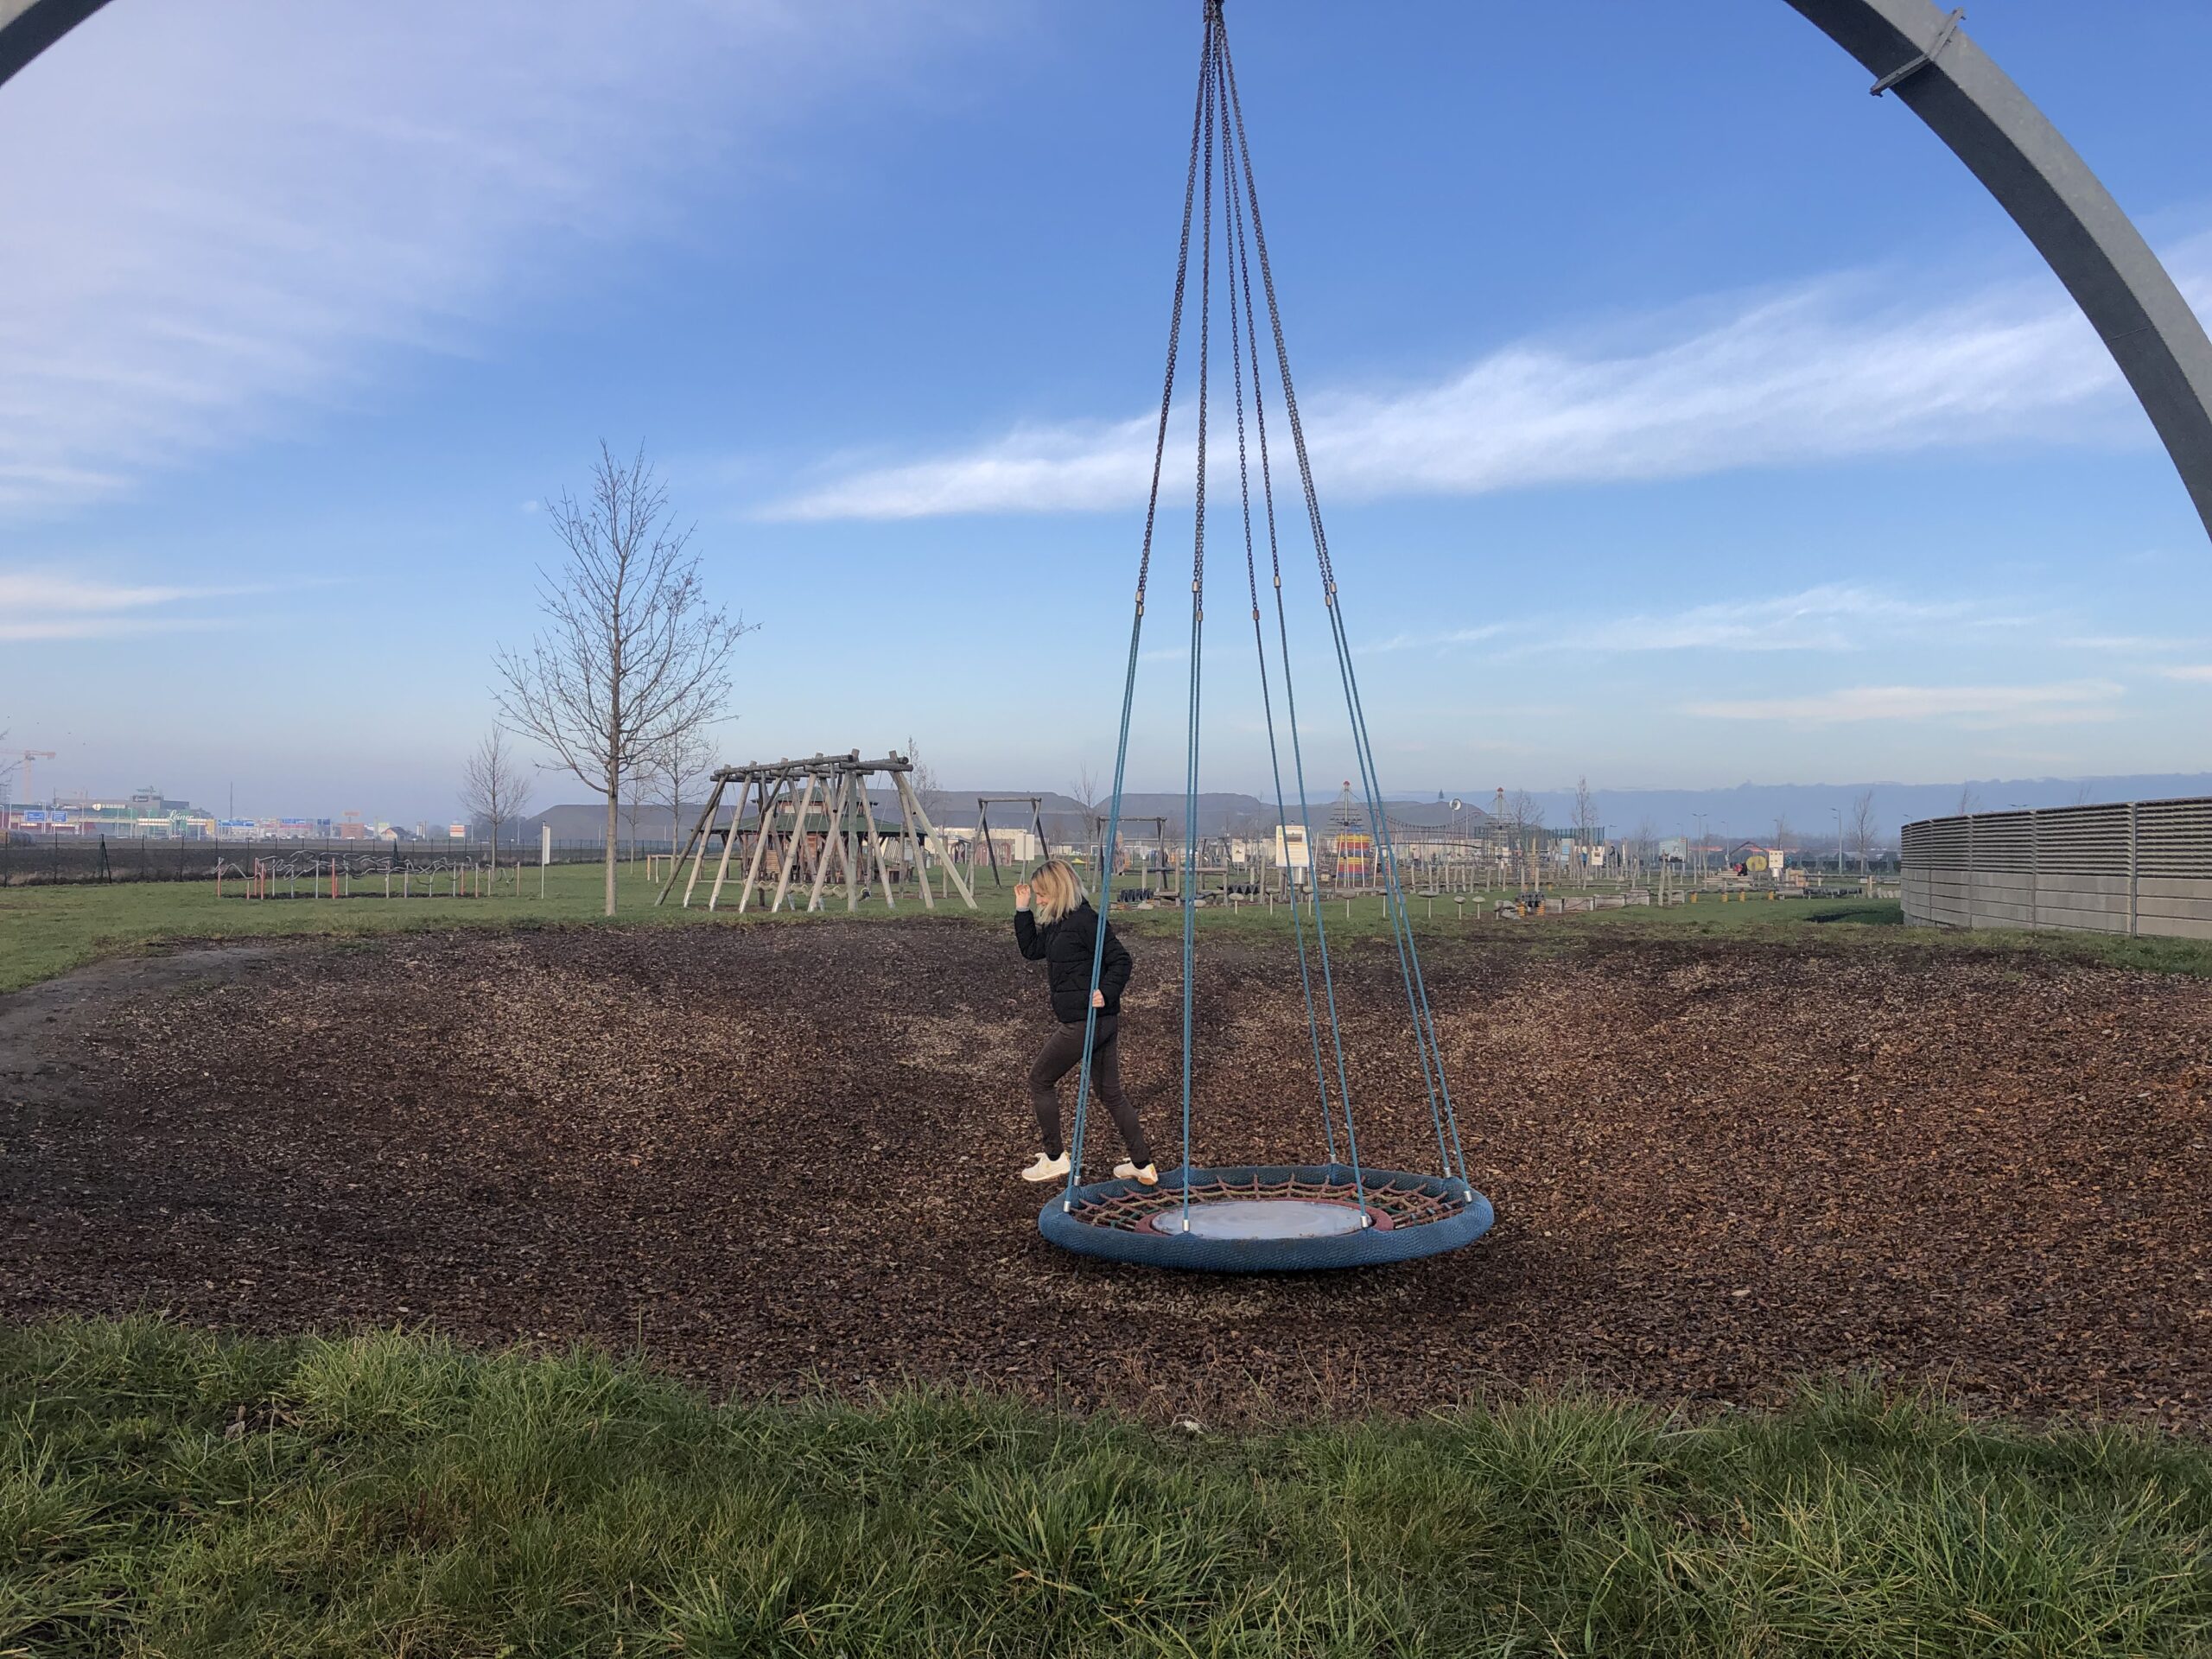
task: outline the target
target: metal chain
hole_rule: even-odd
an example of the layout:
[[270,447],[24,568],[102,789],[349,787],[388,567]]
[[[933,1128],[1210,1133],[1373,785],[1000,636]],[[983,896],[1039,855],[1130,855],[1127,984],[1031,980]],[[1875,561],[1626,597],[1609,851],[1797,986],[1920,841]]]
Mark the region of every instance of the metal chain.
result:
[[1201,124],[1207,112],[1215,57],[1215,24],[1218,13],[1218,0],[1210,0],[1210,11],[1202,52],[1200,84],[1194,111],[1171,315],[1170,334],[1135,601],[1141,611],[1147,588],[1156,523],[1166,436],[1179,357],[1196,188],[1200,155]]
[[[1267,448],[1263,391],[1251,296],[1249,250],[1242,218],[1240,192],[1227,189],[1230,321],[1237,419],[1238,459],[1242,521],[1260,687],[1280,825],[1288,823],[1256,573],[1242,365],[1246,337],[1252,347],[1254,425],[1259,449],[1264,508],[1278,602],[1281,590],[1270,469]],[[1331,1165],[1338,1159],[1335,1121],[1322,1047],[1319,1015],[1308,955],[1303,906],[1293,882],[1287,892],[1321,1115]],[[1235,168],[1225,82],[1216,87],[1223,125],[1224,178],[1234,177]],[[1341,1037],[1335,1022],[1333,995],[1330,999],[1332,1041],[1341,1060]],[[1364,1195],[1355,1159],[1354,1173],[1364,1215]],[[1291,732],[1294,745],[1297,740],[1293,696]],[[1287,660],[1283,667],[1286,691],[1291,690]],[[1243,326],[1239,327],[1239,289],[1243,299]],[[1287,829],[1281,832],[1287,853]]]

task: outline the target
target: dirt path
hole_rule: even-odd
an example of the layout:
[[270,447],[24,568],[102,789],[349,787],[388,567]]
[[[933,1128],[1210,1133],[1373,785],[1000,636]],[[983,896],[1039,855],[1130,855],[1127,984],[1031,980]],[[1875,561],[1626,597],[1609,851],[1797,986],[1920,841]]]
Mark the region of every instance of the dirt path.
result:
[[[1498,1226],[1468,1252],[1389,1269],[1294,1280],[1205,1280],[1104,1266],[1057,1253],[1035,1233],[1036,1192],[1011,1178],[1033,1149],[1020,1077],[1045,1018],[1037,972],[993,932],[963,925],[847,925],[435,936],[207,952],[109,964],[0,1001],[0,1302],[17,1316],[142,1307],[262,1331],[421,1320],[474,1342],[598,1340],[747,1392],[948,1378],[1224,1419],[1257,1410],[1418,1408],[1488,1387],[1580,1377],[1656,1400],[1760,1402],[1802,1374],[1863,1367],[1945,1384],[1983,1410],[2121,1412],[2202,1429],[2212,1408],[2212,984],[1992,954],[1581,938],[1567,948],[1484,940],[1424,951],[1480,1184],[1497,1202]],[[1294,970],[1266,945],[1227,941],[1201,952],[1201,1162],[1313,1158],[1320,1139]],[[1436,1160],[1395,974],[1379,950],[1350,952],[1338,984],[1362,1030],[1353,1083],[1368,1160],[1428,1169]],[[1163,1142],[1173,1137],[1173,950],[1139,940],[1140,978],[1125,1011],[1131,1089]]]

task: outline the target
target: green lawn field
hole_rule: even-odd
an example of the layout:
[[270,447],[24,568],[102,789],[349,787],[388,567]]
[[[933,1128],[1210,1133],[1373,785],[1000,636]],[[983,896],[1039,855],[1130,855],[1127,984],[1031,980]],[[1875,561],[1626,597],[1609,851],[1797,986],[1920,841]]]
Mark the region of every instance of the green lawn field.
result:
[[137,1320],[0,1329],[0,1653],[67,1659],[99,1656],[677,1655],[962,1656],[1799,1655],[1861,1659],[2202,1654],[2212,1630],[2212,1449],[2136,1431],[2084,1427],[2033,1433],[1970,1425],[1937,1405],[1847,1385],[1807,1394],[1793,1411],[1691,1420],[1570,1395],[1387,1421],[1237,1433],[1053,1414],[982,1396],[918,1394],[872,1405],[711,1403],[644,1370],[601,1357],[467,1356],[416,1335],[242,1342]]
[[[101,958],[175,943],[307,936],[340,938],[417,930],[606,925],[599,866],[564,864],[524,873],[519,886],[506,875],[494,897],[245,899],[238,883],[163,882],[0,888],[0,993],[21,988]],[[1484,929],[1533,941],[1569,942],[1586,928],[1659,937],[1868,943],[1892,949],[2017,949],[2163,971],[2212,975],[2212,943],[2095,936],[1901,930],[1902,910],[1894,901],[1792,899],[1722,903],[1708,893],[1698,904],[1502,920],[1491,914],[1499,893],[1427,897],[1415,892],[1406,901],[1417,931]],[[681,887],[664,906],[640,863],[622,867],[616,923],[660,925],[794,924],[804,915],[736,918],[731,911],[680,906]],[[1287,906],[1246,904],[1203,908],[1198,924],[1206,932],[1290,933]],[[1379,937],[1386,927],[1383,899],[1368,895],[1328,899],[1326,918],[1332,938]],[[995,888],[986,870],[976,886],[977,911],[940,897],[937,913],[1001,925],[1013,911],[1012,880]],[[1116,908],[1116,924],[1138,935],[1178,931],[1181,914],[1171,901],[1149,909]],[[861,906],[858,914],[875,919],[894,919],[879,895]],[[917,896],[899,899],[896,918],[925,914]],[[823,915],[846,914],[841,896],[825,893]]]

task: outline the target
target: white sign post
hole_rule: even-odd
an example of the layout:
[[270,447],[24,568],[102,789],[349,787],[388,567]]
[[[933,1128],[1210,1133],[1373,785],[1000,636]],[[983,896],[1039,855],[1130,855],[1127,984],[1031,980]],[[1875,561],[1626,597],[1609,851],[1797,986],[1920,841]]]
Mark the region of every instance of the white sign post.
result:
[[545,896],[545,872],[551,861],[552,839],[550,823],[541,823],[541,899]]

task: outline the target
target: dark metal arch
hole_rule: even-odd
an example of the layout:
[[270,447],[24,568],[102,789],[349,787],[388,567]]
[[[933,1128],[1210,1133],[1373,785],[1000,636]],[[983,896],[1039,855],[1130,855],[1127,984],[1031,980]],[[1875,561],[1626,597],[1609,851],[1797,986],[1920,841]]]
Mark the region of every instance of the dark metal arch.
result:
[[[2141,234],[2056,127],[1960,27],[1963,11],[1941,12],[1931,0],[1787,0],[1877,77],[1874,92],[1892,92],[1945,142],[2012,217],[2051,267],[2104,341],[2153,423],[2209,532],[2212,532],[2212,340]],[[105,0],[0,0],[0,84],[105,3]]]
[[1963,11],[1942,12],[1929,0],[1788,0],[1877,77],[1872,91],[1893,92],[1948,144],[2028,236],[2101,336],[2152,420],[2209,531],[2212,531],[2212,340],[2146,242],[2081,157],[2022,91],[1959,27]]
[[3,84],[61,36],[105,3],[106,0],[0,0],[0,84]]

